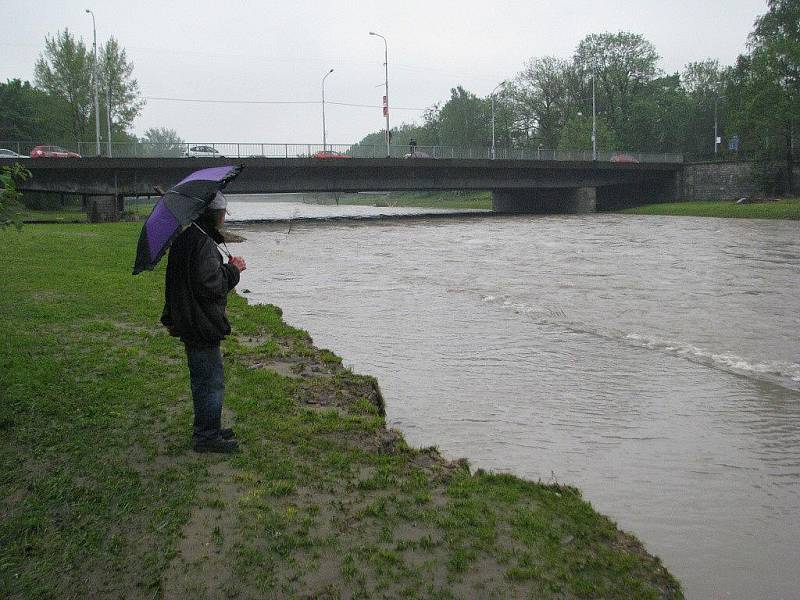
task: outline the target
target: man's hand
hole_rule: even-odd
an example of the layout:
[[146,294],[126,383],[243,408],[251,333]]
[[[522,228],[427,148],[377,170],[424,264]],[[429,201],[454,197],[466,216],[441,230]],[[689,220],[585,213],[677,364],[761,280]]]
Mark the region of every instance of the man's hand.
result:
[[240,272],[246,270],[246,263],[243,257],[238,256],[234,256],[229,259],[229,263],[236,267]]

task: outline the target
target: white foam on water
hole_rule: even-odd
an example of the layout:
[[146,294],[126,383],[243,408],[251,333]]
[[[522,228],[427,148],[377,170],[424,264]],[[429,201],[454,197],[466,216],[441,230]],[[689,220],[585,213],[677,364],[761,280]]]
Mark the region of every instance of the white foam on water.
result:
[[[779,383],[800,382],[800,364],[778,361],[762,361],[746,358],[730,352],[718,352],[698,347],[692,344],[671,340],[665,340],[652,336],[636,333],[629,333],[624,337],[636,345],[658,351],[662,351],[710,366],[744,375],[749,375]],[[788,385],[795,390],[796,386]]]
[[661,352],[682,358],[709,367],[774,383],[790,389],[800,389],[800,364],[780,361],[769,361],[749,359],[730,352],[723,352],[702,348],[686,342],[659,338],[648,334],[623,332],[582,322],[570,320],[564,309],[560,307],[543,307],[514,301],[508,298],[498,298],[492,295],[484,295],[482,301],[497,304],[518,314],[533,318],[538,322],[543,324],[559,326],[576,333],[583,333],[606,339],[619,341],[640,348]]

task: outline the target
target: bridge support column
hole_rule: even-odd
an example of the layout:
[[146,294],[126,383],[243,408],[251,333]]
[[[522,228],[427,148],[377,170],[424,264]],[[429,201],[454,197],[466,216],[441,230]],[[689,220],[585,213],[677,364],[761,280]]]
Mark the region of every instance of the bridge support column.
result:
[[591,213],[596,211],[596,189],[592,187],[582,187],[578,188],[547,188],[525,189],[497,189],[492,192],[492,209],[496,212],[508,213],[551,214],[572,214]]
[[90,223],[113,222],[119,221],[123,207],[124,199],[123,195],[103,195],[99,196],[91,196],[85,197],[84,204],[87,211],[87,219]]

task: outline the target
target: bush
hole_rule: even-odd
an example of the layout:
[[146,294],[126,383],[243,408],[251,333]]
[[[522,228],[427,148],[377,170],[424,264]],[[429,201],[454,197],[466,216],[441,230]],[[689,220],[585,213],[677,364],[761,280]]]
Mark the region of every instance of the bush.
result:
[[752,174],[754,183],[766,194],[770,196],[782,195],[788,188],[787,183],[787,179],[784,165],[768,160],[761,160],[753,163]]
[[78,195],[54,193],[28,192],[22,195],[21,200],[22,204],[27,208],[31,210],[56,210],[63,209],[68,207],[77,208],[81,206],[81,197]]
[[[3,228],[12,223],[7,213],[9,205],[18,201],[21,195],[17,190],[16,184],[29,178],[31,174],[28,170],[16,162],[13,166],[3,166],[0,172],[0,228]],[[21,223],[18,219],[16,224],[19,229],[21,227]]]

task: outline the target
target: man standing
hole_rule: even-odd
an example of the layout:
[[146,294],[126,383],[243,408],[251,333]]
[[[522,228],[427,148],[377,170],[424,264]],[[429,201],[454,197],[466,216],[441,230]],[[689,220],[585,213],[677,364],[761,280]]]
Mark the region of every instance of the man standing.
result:
[[227,294],[238,284],[241,272],[247,268],[243,258],[234,256],[224,263],[217,244],[225,241],[219,229],[224,222],[226,213],[226,199],[219,191],[205,211],[175,239],[170,249],[166,273],[165,304],[161,320],[172,335],[181,339],[185,346],[188,363],[194,409],[193,449],[198,452],[234,452],[239,448],[233,430],[221,428],[221,415],[224,392],[224,375],[220,343],[232,330],[226,316]]

